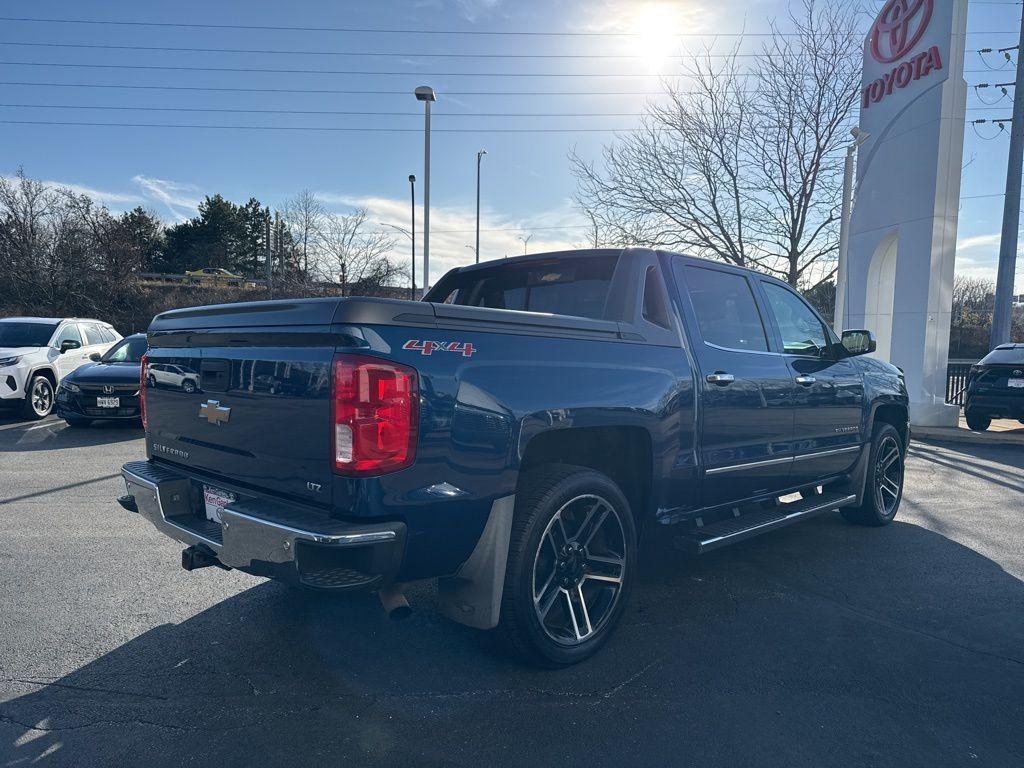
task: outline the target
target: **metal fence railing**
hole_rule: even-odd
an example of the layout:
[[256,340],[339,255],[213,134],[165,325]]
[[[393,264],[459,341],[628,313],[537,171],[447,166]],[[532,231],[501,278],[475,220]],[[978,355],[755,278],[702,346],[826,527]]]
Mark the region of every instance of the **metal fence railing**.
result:
[[964,406],[966,397],[966,391],[970,369],[974,362],[969,360],[950,360],[947,365],[946,388],[946,403]]

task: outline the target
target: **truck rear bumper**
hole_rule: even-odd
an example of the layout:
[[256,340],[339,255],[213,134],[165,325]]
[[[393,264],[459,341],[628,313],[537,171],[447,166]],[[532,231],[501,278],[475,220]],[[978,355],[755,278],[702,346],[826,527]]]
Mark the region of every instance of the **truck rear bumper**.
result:
[[195,502],[197,480],[150,461],[126,463],[122,469],[128,495],[119,500],[124,507],[143,516],[165,535],[190,546],[201,545],[210,549],[220,564],[249,573],[290,582],[308,588],[335,591],[364,591],[378,588],[390,582],[401,566],[407,528],[403,522],[353,524],[316,514],[300,506],[264,497],[246,496],[224,506],[221,524],[205,518]]

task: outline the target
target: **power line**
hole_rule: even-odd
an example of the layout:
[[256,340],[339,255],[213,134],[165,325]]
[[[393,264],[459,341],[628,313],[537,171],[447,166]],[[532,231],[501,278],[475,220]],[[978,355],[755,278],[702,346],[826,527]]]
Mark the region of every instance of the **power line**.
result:
[[[523,73],[501,72],[456,72],[386,71],[359,70],[291,69],[244,67],[204,67],[177,65],[156,65],[43,62],[0,61],[0,66],[20,66],[74,68],[180,71],[211,72],[332,75],[427,77],[485,77],[508,78],[553,78],[558,77],[581,78],[641,78],[658,77],[663,75],[643,73],[577,73],[537,72]],[[758,77],[761,73],[751,72],[730,73],[734,77]],[[992,70],[963,70],[967,74],[985,73]],[[687,77],[683,74],[668,77]]]
[[[30,120],[19,120],[1,119],[0,124],[11,125],[34,125],[57,126],[142,128],[278,131],[331,132],[393,133],[422,133],[422,128],[360,127],[334,126],[278,126],[151,123]],[[432,128],[432,133],[589,133],[631,132],[636,129],[631,127],[613,128]]]
[[[350,116],[377,116],[422,118],[422,113],[415,111],[314,110],[289,109],[197,107],[75,104],[48,104],[0,103],[0,108],[19,109],[55,109],[123,111],[175,112],[251,114]],[[438,112],[435,117],[442,120],[461,117],[504,118],[554,118],[643,117],[649,114],[644,112]],[[1004,106],[981,106],[967,108],[968,112],[1004,110]],[[977,120],[973,122],[1002,122],[993,120]]]
[[[198,29],[333,33],[438,35],[479,36],[488,37],[501,36],[556,37],[587,38],[642,37],[645,33],[622,31],[572,31],[492,30],[451,30],[408,28],[345,27],[224,24],[185,22],[165,22],[27,17],[0,17],[0,21],[53,24]],[[800,37],[800,32],[704,32],[671,33],[671,37]],[[972,0],[976,4],[1012,5],[991,0]],[[1005,34],[1006,29],[990,32],[971,32],[972,35]]]
[[[217,92],[312,94],[329,95],[397,95],[410,96],[410,91],[406,89],[398,90],[312,89],[192,86],[161,85],[109,84],[32,82],[27,81],[0,81],[0,86],[53,87],[146,90],[167,90]],[[664,95],[664,91],[497,91],[493,90],[479,91],[454,91],[435,89],[440,95],[463,96],[492,96],[496,97],[513,96],[652,96]]]
[[[395,51],[347,51],[260,49],[158,46],[103,44],[81,44],[42,42],[0,41],[0,45],[8,46],[81,49],[192,53],[256,54],[361,57],[442,58],[471,59],[609,59],[644,60],[649,58],[642,54],[608,54],[604,53],[578,54],[470,53],[443,52],[439,53]],[[698,58],[753,58],[766,55],[762,53],[717,53],[704,52],[694,55]],[[677,58],[675,54],[663,58]],[[789,56],[796,59],[800,56]]]
[[[323,132],[384,133],[423,133],[421,128],[404,128],[369,126],[283,126],[224,124],[102,122],[83,121],[27,120],[0,119],[0,125],[27,125],[50,126],[131,128],[188,129]],[[629,133],[637,131],[635,127],[565,128],[554,127],[528,128],[433,128],[432,133]],[[973,125],[979,121],[967,121]],[[845,150],[838,147],[835,151]]]

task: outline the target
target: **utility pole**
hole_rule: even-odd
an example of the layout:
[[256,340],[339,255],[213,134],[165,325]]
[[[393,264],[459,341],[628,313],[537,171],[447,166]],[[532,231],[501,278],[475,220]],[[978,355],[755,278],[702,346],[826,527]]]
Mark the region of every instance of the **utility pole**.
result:
[[991,349],[1010,341],[1020,212],[1022,179],[1024,167],[1024,90],[1024,17],[1022,17],[1020,37],[1017,52],[1016,83],[1012,122],[1002,228],[997,276],[994,312],[990,341]]
[[273,271],[272,254],[270,236],[271,231],[270,224],[270,214],[268,208],[264,220],[265,259],[266,277],[270,298],[273,298]]
[[410,185],[411,217],[411,230],[410,234],[411,244],[411,286],[410,301],[416,301],[416,264],[415,241],[415,183],[416,179],[415,175],[410,174],[408,178]]
[[479,264],[480,256],[480,173],[482,156],[487,154],[486,149],[482,149],[477,152],[476,157],[477,161],[476,166],[476,232],[474,254],[475,252],[475,262]]

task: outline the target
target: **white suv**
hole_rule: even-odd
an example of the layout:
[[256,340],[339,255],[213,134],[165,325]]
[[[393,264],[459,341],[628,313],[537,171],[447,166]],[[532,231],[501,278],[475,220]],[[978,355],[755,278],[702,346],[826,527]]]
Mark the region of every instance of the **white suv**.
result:
[[56,387],[62,379],[76,369],[101,355],[122,337],[111,325],[98,320],[74,318],[63,319],[49,318],[19,317],[0,319],[0,401],[20,400],[25,418],[42,419],[52,411]]

